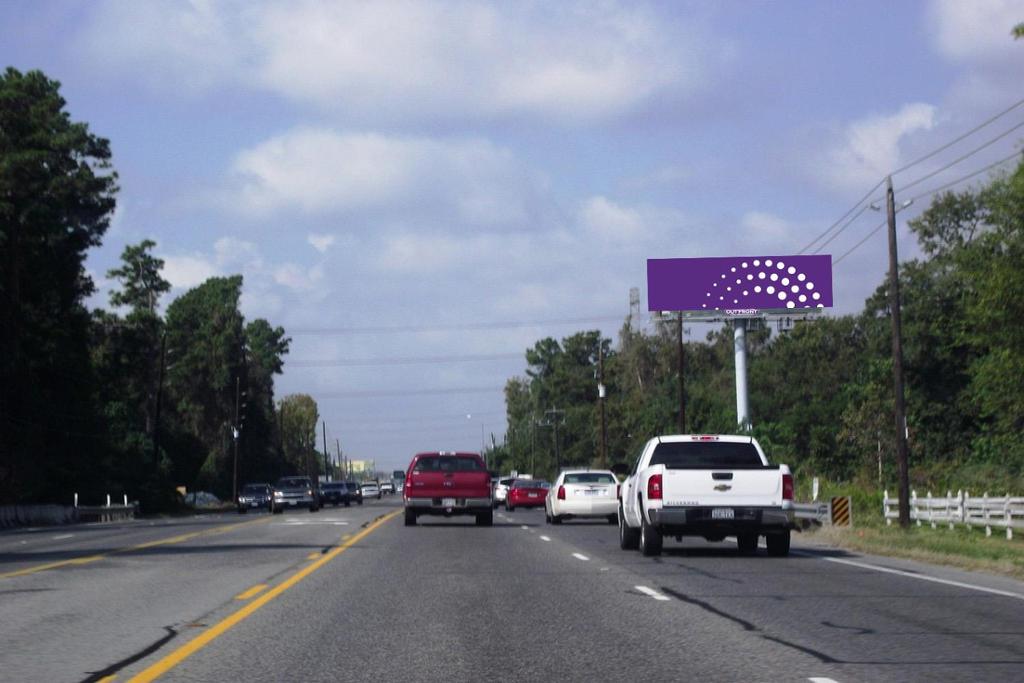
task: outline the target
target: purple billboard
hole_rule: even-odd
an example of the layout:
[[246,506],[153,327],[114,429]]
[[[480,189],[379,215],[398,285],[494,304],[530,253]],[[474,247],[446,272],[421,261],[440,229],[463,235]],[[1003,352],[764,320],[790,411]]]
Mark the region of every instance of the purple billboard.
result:
[[702,311],[710,314],[719,311],[728,315],[754,314],[759,311],[786,309],[814,309],[832,306],[832,255],[797,255],[793,256],[761,256],[653,259],[647,260],[648,309],[652,311]]

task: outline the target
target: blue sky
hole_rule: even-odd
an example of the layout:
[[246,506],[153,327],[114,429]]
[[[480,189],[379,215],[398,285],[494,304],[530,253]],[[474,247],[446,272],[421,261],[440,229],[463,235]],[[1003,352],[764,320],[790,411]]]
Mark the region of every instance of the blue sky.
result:
[[[71,115],[111,141],[122,188],[112,229],[88,262],[104,305],[109,286],[103,275],[127,244],[153,238],[177,294],[215,274],[244,274],[243,313],[285,326],[294,341],[277,393],[307,392],[317,398],[330,433],[352,457],[401,468],[418,449],[479,449],[481,434],[504,433],[503,384],[524,371],[523,351],[539,338],[599,327],[612,337],[627,313],[629,288],[645,289],[646,258],[796,253],[837,219],[882,177],[1020,100],[1024,42],[1009,39],[1010,28],[1024,19],[1024,0],[905,2],[373,2],[0,2],[0,56],[4,66],[41,70],[61,82]],[[888,267],[883,231],[834,267],[835,313],[858,311]],[[895,177],[897,190],[1024,119],[1023,107],[946,152]],[[1014,134],[914,189],[915,193],[971,172],[1019,149]],[[838,258],[865,236],[881,217],[869,210],[825,249]],[[902,256],[917,253],[903,223],[927,205],[921,201],[900,214]]]

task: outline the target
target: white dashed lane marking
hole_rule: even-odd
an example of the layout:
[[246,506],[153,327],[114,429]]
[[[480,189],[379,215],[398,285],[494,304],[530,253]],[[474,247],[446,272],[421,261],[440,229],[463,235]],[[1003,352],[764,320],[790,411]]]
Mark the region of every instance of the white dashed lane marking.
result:
[[541,534],[540,539],[544,541],[549,542],[551,541],[551,538],[547,536],[542,535]]
[[582,561],[589,561],[589,557],[579,553],[573,553],[573,557],[574,557]]
[[662,594],[651,588],[644,586],[639,586],[635,586],[636,590],[656,600],[661,601],[669,601],[670,598]]

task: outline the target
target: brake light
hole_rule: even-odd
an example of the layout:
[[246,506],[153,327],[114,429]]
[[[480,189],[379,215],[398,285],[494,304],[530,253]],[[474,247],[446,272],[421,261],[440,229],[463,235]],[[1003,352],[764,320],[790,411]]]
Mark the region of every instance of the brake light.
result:
[[782,484],[783,496],[782,494],[783,500],[787,500],[792,501],[794,498],[794,486],[792,474],[783,474]]
[[649,500],[662,500],[662,474],[656,474],[649,477],[647,495]]
[[557,492],[557,499],[560,500],[564,500],[566,499],[565,490],[564,486],[560,485]]

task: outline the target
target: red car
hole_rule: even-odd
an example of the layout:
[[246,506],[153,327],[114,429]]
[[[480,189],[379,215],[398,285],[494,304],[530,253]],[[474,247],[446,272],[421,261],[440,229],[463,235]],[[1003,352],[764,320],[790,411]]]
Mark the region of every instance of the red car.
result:
[[506,498],[506,508],[510,513],[517,507],[543,507],[551,485],[545,481],[522,479],[517,479],[510,485]]
[[405,526],[414,526],[418,517],[422,515],[452,516],[457,515],[474,515],[478,526],[492,526],[493,520],[491,477],[482,458],[477,453],[445,452],[421,452],[414,456],[407,471],[403,491]]

